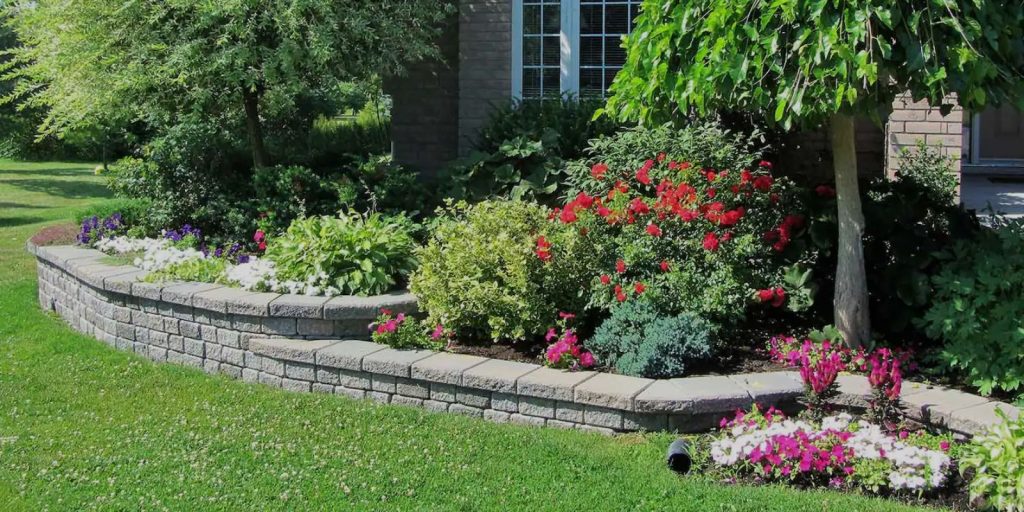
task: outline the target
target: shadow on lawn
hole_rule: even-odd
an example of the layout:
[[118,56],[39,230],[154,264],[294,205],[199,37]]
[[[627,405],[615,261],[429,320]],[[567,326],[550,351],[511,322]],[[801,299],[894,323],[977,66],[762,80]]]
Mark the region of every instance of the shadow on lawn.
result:
[[84,175],[92,175],[93,171],[88,166],[76,167],[33,168],[29,169],[12,169],[6,168],[0,162],[0,175],[37,175],[53,177],[80,177]]
[[104,184],[89,181],[77,180],[20,179],[0,180],[0,183],[32,192],[37,192],[59,197],[75,199],[81,199],[101,197],[106,197],[110,195],[110,191]]
[[0,217],[0,228],[6,228],[41,223],[48,219],[46,219],[39,217],[16,217],[8,218]]
[[8,202],[0,201],[0,209],[44,209],[48,208],[47,206],[27,204],[21,203]]

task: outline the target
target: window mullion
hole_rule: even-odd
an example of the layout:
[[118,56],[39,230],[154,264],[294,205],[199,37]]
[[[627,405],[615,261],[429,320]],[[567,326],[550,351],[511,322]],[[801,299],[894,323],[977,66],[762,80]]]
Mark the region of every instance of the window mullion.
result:
[[579,34],[580,18],[580,5],[579,0],[561,0],[561,7],[560,59],[561,91],[563,95],[579,96],[579,52],[580,38]]

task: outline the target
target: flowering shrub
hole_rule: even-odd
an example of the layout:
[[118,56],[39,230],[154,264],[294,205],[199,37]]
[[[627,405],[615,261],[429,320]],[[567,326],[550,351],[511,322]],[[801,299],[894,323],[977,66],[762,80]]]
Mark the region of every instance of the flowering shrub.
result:
[[381,294],[393,288],[416,267],[412,252],[416,242],[412,239],[410,222],[403,217],[387,217],[377,214],[367,216],[351,213],[335,217],[311,217],[294,221],[284,234],[269,240],[264,257],[274,262],[275,279],[279,281],[304,283],[309,290],[328,295],[348,294],[357,295]]
[[[854,422],[851,416],[846,413],[823,418],[820,423],[790,419],[774,409],[761,413],[756,407],[749,413],[738,412],[734,420],[722,420],[722,434],[711,444],[711,458],[717,464],[743,476],[755,476],[768,481],[780,481],[815,486],[828,486],[840,488],[859,488],[877,492],[882,490],[922,492],[942,487],[947,481],[952,461],[944,451],[927,447],[936,443],[934,438],[925,434],[901,433],[898,437],[887,434],[876,425],[863,421]],[[948,450],[948,439],[938,442]]]
[[770,340],[770,351],[775,360],[798,368],[805,390],[805,398],[808,411],[812,417],[821,418],[830,407],[830,401],[838,395],[837,376],[847,368],[844,349],[828,340],[816,344],[809,338],[798,344],[794,338],[777,337]]
[[397,349],[422,348],[438,350],[444,347],[447,341],[451,336],[451,332],[447,330],[440,324],[430,327],[403,313],[394,314],[389,310],[383,308],[374,323],[370,324],[371,336],[374,342],[390,346]]
[[693,365],[709,359],[714,353],[714,326],[709,322],[691,313],[684,313],[677,316],[665,316],[650,305],[640,301],[630,301],[614,308],[611,316],[600,325],[593,337],[586,341],[586,346],[598,356],[602,363],[614,368],[621,374],[653,378],[664,378],[684,376]]
[[98,216],[93,216],[83,220],[79,234],[77,236],[78,243],[85,245],[94,245],[99,242],[104,240],[108,240],[124,234],[128,228],[122,221],[122,215],[116,212],[101,220]]
[[459,203],[441,209],[426,245],[416,252],[422,266],[410,278],[410,288],[428,314],[432,323],[441,323],[467,338],[507,341],[540,338],[557,319],[559,311],[582,311],[588,299],[586,289],[601,254],[579,230],[548,222],[549,210],[536,204],[514,201],[486,201],[475,205]]
[[[800,309],[810,303],[791,304],[784,284],[787,266],[800,262],[805,221],[795,197],[795,188],[786,180],[773,177],[771,164],[763,161],[753,168],[714,169],[697,162],[673,160],[665,153],[652,155],[638,168],[614,168],[601,162],[591,166],[589,179],[581,181],[581,191],[552,215],[555,223],[575,227],[604,245],[602,266],[592,280],[591,305],[607,310],[617,304],[641,297],[670,315],[690,311],[722,323],[741,320],[749,307]],[[757,291],[771,290],[768,299]]]
[[969,484],[969,489],[972,500],[983,499],[987,505],[1000,511],[1013,512],[1024,511],[1024,450],[1024,415],[1013,421],[999,410],[1002,421],[983,434],[976,436],[965,449],[960,461],[961,471],[965,476],[972,475]]

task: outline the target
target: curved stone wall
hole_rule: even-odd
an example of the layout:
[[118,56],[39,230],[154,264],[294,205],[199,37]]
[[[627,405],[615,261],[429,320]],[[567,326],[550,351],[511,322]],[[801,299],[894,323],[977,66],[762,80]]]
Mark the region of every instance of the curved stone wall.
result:
[[[313,297],[252,292],[204,283],[146,283],[138,280],[147,273],[131,266],[114,266],[103,263],[106,256],[98,251],[71,246],[38,247],[28,244],[38,261],[39,301],[43,309],[55,311],[75,329],[123,350],[128,350],[157,361],[183,364],[295,391],[324,392],[486,418],[494,421],[611,432],[641,430],[702,431],[716,426],[721,417],[755,403],[791,408],[803,390],[796,372],[779,372],[655,380],[592,372],[566,372],[525,363],[422,350],[397,350],[358,339],[368,337],[367,327],[382,307],[408,312],[416,310],[415,298],[405,292],[375,297]],[[954,390],[906,382],[902,398],[908,416],[924,423],[970,435],[998,421],[997,409],[1016,417],[1020,412],[1010,405]],[[846,374],[840,378],[841,394],[837,402],[846,408],[864,408],[870,391],[865,378]]]

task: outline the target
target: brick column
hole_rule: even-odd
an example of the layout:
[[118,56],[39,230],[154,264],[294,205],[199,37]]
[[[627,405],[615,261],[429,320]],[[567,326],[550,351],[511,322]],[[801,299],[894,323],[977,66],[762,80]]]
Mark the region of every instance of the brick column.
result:
[[458,150],[461,155],[468,153],[476,142],[478,133],[488,120],[495,106],[506,104],[511,100],[512,0],[462,0],[459,6],[459,82],[460,94],[458,112]]
[[[938,148],[942,154],[953,158],[953,167],[956,173],[960,174],[963,151],[963,130],[965,115],[963,109],[958,105],[944,117],[938,108],[933,108],[925,101],[915,102],[907,93],[897,98],[893,105],[893,109],[886,127],[887,148],[886,153],[886,175],[892,177],[899,166],[899,154],[903,148],[913,150],[919,141],[924,141],[927,145]],[[955,102],[955,98],[948,99]]]

